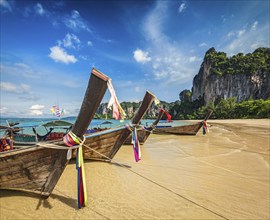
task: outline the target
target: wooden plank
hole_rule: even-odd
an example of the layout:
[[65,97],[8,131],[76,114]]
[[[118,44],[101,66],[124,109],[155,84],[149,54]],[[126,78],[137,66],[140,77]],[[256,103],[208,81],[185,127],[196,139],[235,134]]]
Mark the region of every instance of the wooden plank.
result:
[[93,118],[96,111],[99,106],[99,105],[102,100],[107,89],[107,82],[109,79],[108,77],[99,71],[93,68],[91,76],[88,85],[85,95],[79,114],[72,130],[73,133],[82,138],[82,137],[85,133],[89,125]]

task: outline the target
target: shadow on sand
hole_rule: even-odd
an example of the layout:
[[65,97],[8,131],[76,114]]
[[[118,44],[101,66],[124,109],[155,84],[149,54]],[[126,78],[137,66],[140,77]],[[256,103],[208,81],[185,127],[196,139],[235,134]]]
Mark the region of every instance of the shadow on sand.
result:
[[[42,199],[40,194],[38,193],[33,192],[16,190],[10,189],[1,189],[0,192],[1,197],[14,197],[12,196],[30,197],[37,200],[38,202],[36,209],[37,210],[42,206],[45,208],[51,209],[54,207],[50,204],[49,199]],[[55,194],[52,193],[49,198],[58,200],[63,203],[71,207],[71,208],[78,209],[77,200],[70,197],[63,196]]]

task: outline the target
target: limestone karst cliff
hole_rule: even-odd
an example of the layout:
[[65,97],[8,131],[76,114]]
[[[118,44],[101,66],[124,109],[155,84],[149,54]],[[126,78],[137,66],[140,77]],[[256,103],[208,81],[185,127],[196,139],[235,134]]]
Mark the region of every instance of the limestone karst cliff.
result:
[[240,53],[229,58],[224,52],[216,52],[215,48],[210,48],[206,53],[198,74],[193,78],[192,96],[192,100],[203,98],[206,105],[212,102],[216,102],[222,99],[226,99],[230,97],[236,97],[238,102],[250,99],[266,99],[270,97],[270,48],[259,48],[252,53],[244,55]]
[[[126,119],[128,119],[132,118],[135,114],[139,107],[141,102],[124,102],[120,103],[123,109],[127,115]],[[164,108],[168,110],[169,110],[170,107],[168,106],[171,104],[161,101],[159,105],[155,105],[153,102],[146,114],[145,118],[156,118],[156,117],[158,114],[160,108]],[[97,111],[97,114],[104,115],[107,113],[110,118],[111,116],[111,110],[108,109],[107,106],[108,103],[101,103]]]

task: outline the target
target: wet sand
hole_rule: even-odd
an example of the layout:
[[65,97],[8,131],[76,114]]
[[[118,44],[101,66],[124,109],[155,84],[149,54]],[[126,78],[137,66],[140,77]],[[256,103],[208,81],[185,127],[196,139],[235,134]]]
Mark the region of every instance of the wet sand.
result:
[[91,162],[85,162],[89,205],[81,210],[77,210],[76,171],[74,162],[68,165],[50,198],[44,201],[34,194],[16,191],[1,190],[0,207],[0,218],[5,219],[270,219],[269,182],[270,178],[269,169],[270,154],[269,139],[270,120],[221,120],[215,121],[209,120],[210,132],[206,135],[202,135],[202,130],[195,136],[151,135],[142,148],[142,161],[135,163],[131,146],[123,146],[115,157],[113,163]]

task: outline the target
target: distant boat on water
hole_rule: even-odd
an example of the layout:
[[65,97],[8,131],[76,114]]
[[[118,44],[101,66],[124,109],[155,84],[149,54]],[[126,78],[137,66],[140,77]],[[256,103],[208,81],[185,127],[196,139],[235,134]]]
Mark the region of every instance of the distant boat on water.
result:
[[196,135],[202,126],[206,126],[206,122],[210,117],[213,111],[208,111],[203,121],[186,125],[178,126],[173,126],[172,123],[160,124],[159,126],[159,123],[153,131],[154,134],[166,134],[185,135]]
[[38,126],[39,123],[30,122],[26,123],[20,123],[18,122],[14,123],[6,121],[7,124],[11,129],[6,130],[8,136],[10,136],[13,141],[13,144],[19,146],[35,145],[38,141],[38,139],[36,135],[34,134],[25,133],[24,130],[30,128],[37,126]]
[[34,132],[38,139],[38,141],[46,141],[61,140],[67,133],[72,128],[73,124],[73,123],[67,121],[61,120],[52,120],[54,121],[49,121],[40,125],[39,127],[43,127],[46,131],[46,132],[44,135],[38,134],[35,127],[32,128],[33,132]]

